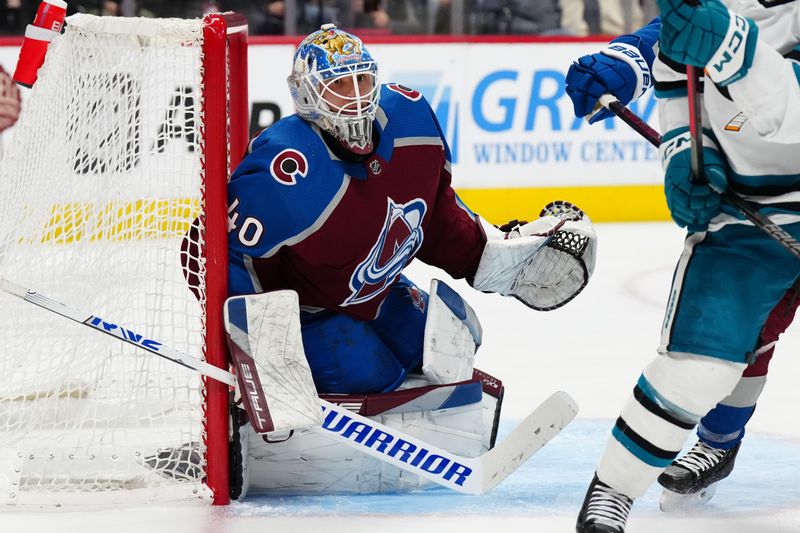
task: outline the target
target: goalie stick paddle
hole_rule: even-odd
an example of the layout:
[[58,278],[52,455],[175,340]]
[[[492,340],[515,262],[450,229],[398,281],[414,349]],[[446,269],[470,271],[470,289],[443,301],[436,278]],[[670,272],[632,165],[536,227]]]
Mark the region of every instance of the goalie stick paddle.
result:
[[[776,241],[784,248],[800,260],[800,244],[794,237],[755,208],[746,200],[730,189],[721,194],[722,200],[733,207],[738,211],[756,227]],[[600,97],[599,102],[602,106],[607,108],[654,146],[659,147],[661,143],[661,135],[608,93]],[[693,174],[698,163],[702,166],[702,154],[699,159],[693,156]],[[701,146],[700,136],[697,141]],[[693,148],[695,142],[693,136]]]
[[506,478],[555,436],[577,415],[577,404],[567,393],[559,391],[551,395],[520,423],[505,439],[483,455],[473,458],[461,457],[407,435],[334,404],[320,400],[324,414],[323,432],[378,459],[458,492],[476,495],[489,491]]
[[[489,491],[507,477],[556,435],[576,416],[578,408],[574,400],[564,392],[556,392],[547,399],[508,435],[503,441],[481,456],[470,458],[454,454],[350,411],[338,405],[319,399],[324,418],[323,425],[307,428],[411,473],[458,492],[470,494],[479,494]],[[77,310],[8,280],[0,278],[0,289],[34,305],[138,347],[148,352],[231,386],[236,386],[238,380],[232,373],[164,345],[160,342],[91,314]],[[249,401],[249,395],[242,395],[243,402]]]

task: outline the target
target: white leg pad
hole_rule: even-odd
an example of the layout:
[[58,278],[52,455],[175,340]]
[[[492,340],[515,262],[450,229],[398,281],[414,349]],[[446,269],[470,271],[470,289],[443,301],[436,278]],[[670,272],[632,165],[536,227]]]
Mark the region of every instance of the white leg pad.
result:
[[[322,423],[322,414],[317,399],[317,393],[303,347],[297,293],[289,289],[272,292],[231,297],[226,300],[224,308],[224,320],[233,358],[240,376],[238,391],[244,398],[250,419],[257,427],[270,428],[261,432],[276,431],[318,425]],[[259,398],[253,396],[259,392],[264,399],[265,406]],[[250,367],[251,363],[255,365],[257,373]]]
[[257,435],[250,424],[247,423],[240,427],[238,432],[240,441],[242,462],[242,485],[239,500],[243,500],[249,491],[250,485],[250,463],[249,442],[252,435]]
[[[430,486],[431,482],[374,458],[321,433],[308,430],[294,430],[291,435],[287,432],[280,437],[270,434],[270,443],[265,442],[262,436],[249,429],[249,466],[250,488],[264,494],[363,494],[412,491]],[[496,399],[484,394],[484,401],[453,408],[428,411],[388,414],[372,417],[379,422],[454,453],[474,458],[487,451],[493,421],[485,414],[495,408]]]
[[599,462],[596,470],[599,479],[616,490],[634,499],[642,497],[664,469],[649,465],[641,461],[627,450],[618,440],[611,436],[609,440],[605,451]]
[[452,289],[441,281],[433,279],[430,286],[427,316],[424,335],[423,372],[430,382],[436,384],[454,383],[472,378],[475,351],[481,343],[482,330],[474,310]]
[[710,357],[678,352],[668,352],[654,359],[644,370],[644,376],[662,398],[671,404],[662,406],[677,416],[696,423],[721,400],[729,395],[739,381],[746,365]]
[[[681,449],[692,430],[685,427],[688,423],[694,425],[735,387],[746,365],[703,356],[681,353],[667,353],[659,356],[646,367],[643,374],[651,390],[646,392],[647,396],[672,417],[684,423],[679,425],[653,413],[632,396],[622,410],[621,417],[629,428],[653,446],[661,450],[676,451]],[[664,468],[645,463],[612,435],[597,468],[598,477],[605,483],[632,498],[642,497]]]

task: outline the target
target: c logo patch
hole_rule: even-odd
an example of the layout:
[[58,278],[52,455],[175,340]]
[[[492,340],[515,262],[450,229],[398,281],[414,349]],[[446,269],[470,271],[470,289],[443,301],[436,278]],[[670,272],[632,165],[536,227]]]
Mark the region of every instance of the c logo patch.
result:
[[418,101],[423,95],[418,91],[404,86],[396,83],[387,84],[387,88],[402,95],[408,99],[414,101]]
[[295,185],[297,182],[297,176],[306,177],[308,170],[308,162],[305,156],[299,151],[292,149],[284,149],[271,160],[270,169],[271,174],[275,180],[284,185]]

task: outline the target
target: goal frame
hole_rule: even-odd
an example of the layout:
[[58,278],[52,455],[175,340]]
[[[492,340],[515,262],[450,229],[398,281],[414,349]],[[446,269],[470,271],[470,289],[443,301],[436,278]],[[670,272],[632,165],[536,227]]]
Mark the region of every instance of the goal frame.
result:
[[[206,289],[205,360],[211,364],[227,370],[230,365],[224,336],[223,305],[228,291],[227,232],[227,184],[229,176],[245,153],[249,128],[248,118],[247,71],[247,20],[243,15],[235,13],[205,15],[203,31],[203,82],[204,172],[203,211],[206,217],[206,228],[204,256],[206,263]],[[228,441],[229,427],[229,386],[205,377],[206,475],[206,484],[213,491],[213,505],[225,505],[230,502]]]
[[[6,229],[0,236],[0,273],[4,283],[25,282],[33,291],[54,289],[69,305],[85,301],[93,310],[141,329],[138,339],[160,336],[206,362],[206,367],[227,374],[230,368],[222,310],[228,291],[228,179],[246,152],[249,132],[247,81],[248,24],[244,15],[227,11],[189,20],[98,17],[79,13],[67,19],[65,34],[53,41],[3,160],[0,215]],[[9,302],[0,336],[7,344],[0,362],[5,378],[0,404],[0,506],[87,506],[141,502],[198,501],[219,506],[230,503],[229,463],[230,385],[184,372],[161,361],[149,362],[137,348],[110,344],[106,338],[85,340],[64,324]],[[108,321],[106,331],[119,327]]]

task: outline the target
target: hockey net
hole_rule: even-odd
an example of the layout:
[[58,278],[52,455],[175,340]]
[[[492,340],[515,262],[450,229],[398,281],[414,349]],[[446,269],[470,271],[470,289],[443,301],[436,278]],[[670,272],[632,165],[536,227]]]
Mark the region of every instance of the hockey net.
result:
[[[78,15],[68,18],[65,32],[52,43],[0,167],[0,276],[71,306],[142,333],[169,346],[227,368],[221,333],[221,310],[226,284],[226,177],[246,143],[246,24],[242,17],[228,13],[195,20],[119,18]],[[196,499],[227,503],[227,387],[176,365],[0,292],[0,504],[60,505]],[[200,267],[189,286],[182,270],[189,254]],[[197,221],[196,241],[183,241],[193,221]]]

